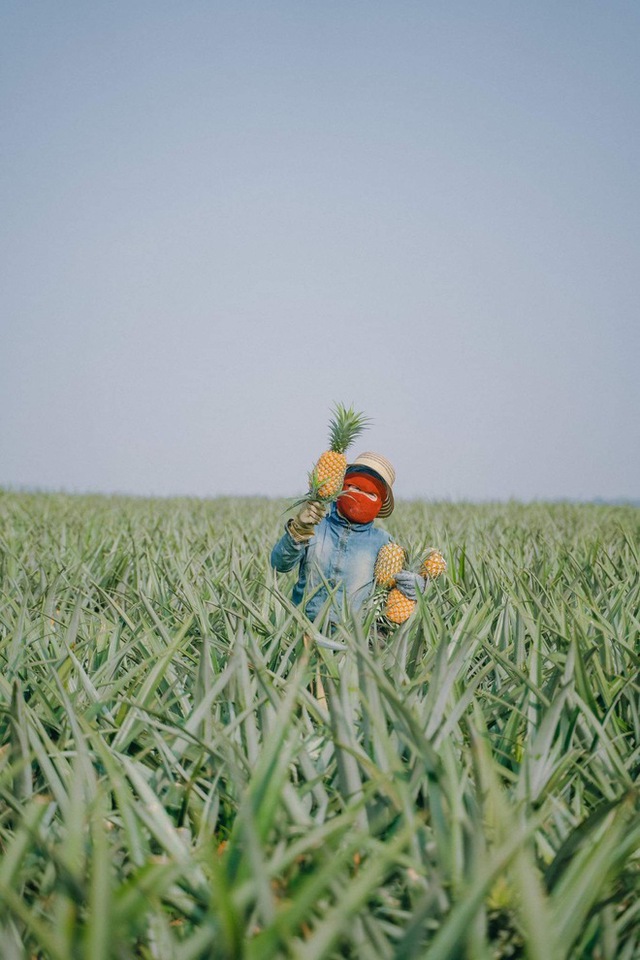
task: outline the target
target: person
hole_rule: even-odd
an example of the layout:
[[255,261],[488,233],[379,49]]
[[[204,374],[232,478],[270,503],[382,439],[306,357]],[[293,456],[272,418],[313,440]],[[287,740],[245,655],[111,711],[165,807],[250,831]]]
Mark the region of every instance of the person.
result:
[[[319,501],[307,501],[295,516],[287,522],[285,531],[271,551],[271,565],[277,572],[287,572],[299,565],[298,578],[293,589],[292,600],[297,605],[303,605],[307,619],[314,620],[325,611],[330,625],[334,625],[341,620],[348,605],[353,611],[360,610],[375,589],[374,567],[379,550],[392,539],[387,531],[374,525],[374,519],[389,517],[394,509],[393,486],[396,474],[392,464],[380,454],[368,451],[360,454],[347,466],[342,491],[326,513],[327,505]],[[419,575],[403,570],[396,578],[396,586],[411,599],[415,599],[417,590],[424,588],[425,582]]]

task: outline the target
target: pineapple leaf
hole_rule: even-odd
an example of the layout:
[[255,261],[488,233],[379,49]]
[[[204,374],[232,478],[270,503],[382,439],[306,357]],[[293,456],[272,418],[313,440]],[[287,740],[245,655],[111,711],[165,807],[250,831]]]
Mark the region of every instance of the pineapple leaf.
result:
[[336,403],[332,411],[333,415],[329,422],[329,433],[330,449],[338,453],[343,453],[372,421],[361,412],[356,412],[353,406],[347,408],[344,404]]
[[288,505],[282,513],[285,513],[308,502],[316,501],[320,501],[324,504],[328,505],[333,502],[337,501],[342,492],[342,489],[330,496],[326,496],[322,495],[322,490],[326,484],[326,481],[319,482],[317,478],[317,472],[315,468],[308,473],[308,492]]

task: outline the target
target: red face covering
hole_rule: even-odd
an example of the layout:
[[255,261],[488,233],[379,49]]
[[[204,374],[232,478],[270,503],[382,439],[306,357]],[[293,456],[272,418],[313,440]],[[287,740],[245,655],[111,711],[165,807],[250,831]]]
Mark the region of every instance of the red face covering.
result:
[[373,521],[382,508],[386,493],[385,485],[383,481],[367,474],[352,472],[345,477],[343,491],[337,501],[338,509],[343,516],[354,523],[367,523]]

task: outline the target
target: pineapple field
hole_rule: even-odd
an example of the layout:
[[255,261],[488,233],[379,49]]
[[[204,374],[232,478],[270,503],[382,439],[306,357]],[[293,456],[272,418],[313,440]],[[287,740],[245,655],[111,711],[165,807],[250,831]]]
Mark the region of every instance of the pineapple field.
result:
[[362,615],[329,634],[313,629],[289,599],[296,573],[276,574],[269,565],[270,549],[282,531],[287,503],[265,499],[155,500],[0,492],[0,954],[3,960],[341,960],[483,960],[524,957],[534,960],[637,960],[640,955],[640,574],[640,510],[607,505],[399,503],[385,526],[410,557],[423,558],[435,544],[447,565],[399,626],[384,616],[384,588]]

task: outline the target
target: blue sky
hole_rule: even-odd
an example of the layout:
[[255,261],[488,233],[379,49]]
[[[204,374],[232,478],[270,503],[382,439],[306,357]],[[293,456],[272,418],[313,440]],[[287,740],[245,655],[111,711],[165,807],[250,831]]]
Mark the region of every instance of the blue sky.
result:
[[335,401],[352,402],[375,420],[359,447],[384,452],[397,466],[397,497],[493,499],[640,497],[639,361],[640,223],[640,8],[637,3],[406,2],[402,0],[299,2],[37,2],[8,0],[0,13],[2,351],[0,355],[0,486],[163,495],[298,494],[325,443],[329,410]]

